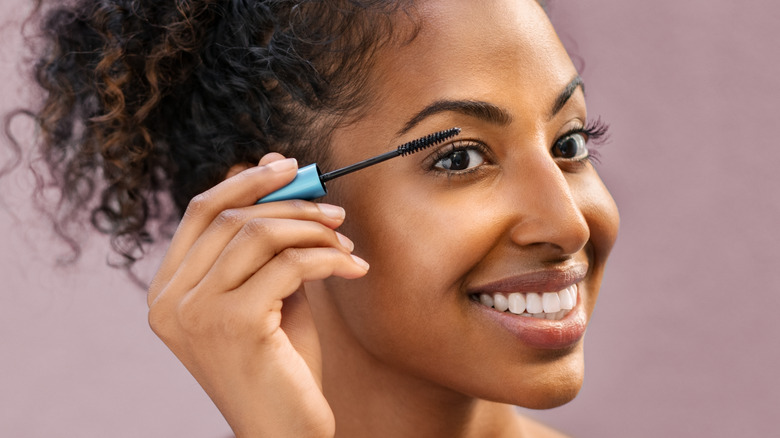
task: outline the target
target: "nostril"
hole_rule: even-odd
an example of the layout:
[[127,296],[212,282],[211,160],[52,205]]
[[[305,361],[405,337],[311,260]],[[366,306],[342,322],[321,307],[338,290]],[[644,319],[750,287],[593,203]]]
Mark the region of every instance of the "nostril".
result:
[[546,251],[550,252],[550,258],[564,258],[582,250],[590,239],[590,230],[583,216],[579,214],[579,217],[568,220],[557,220],[553,218],[540,216],[533,218],[526,218],[515,225],[511,231],[512,242],[525,247],[537,247]]

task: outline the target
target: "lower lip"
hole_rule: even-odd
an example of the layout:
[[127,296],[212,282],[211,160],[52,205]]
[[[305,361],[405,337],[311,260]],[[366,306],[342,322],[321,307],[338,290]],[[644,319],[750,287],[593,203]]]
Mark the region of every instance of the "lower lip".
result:
[[486,316],[496,322],[529,347],[540,349],[553,350],[570,348],[578,343],[584,336],[587,324],[587,319],[583,307],[582,302],[579,298],[577,304],[562,320],[550,320],[517,315],[509,312],[500,312],[474,301],[471,302]]

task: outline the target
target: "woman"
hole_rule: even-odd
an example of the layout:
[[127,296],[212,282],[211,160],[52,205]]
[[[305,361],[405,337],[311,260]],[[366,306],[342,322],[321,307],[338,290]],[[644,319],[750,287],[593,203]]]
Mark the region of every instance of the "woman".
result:
[[[592,142],[604,134],[603,124],[587,122],[582,82],[540,6],[534,0],[385,2],[381,1],[156,1],[77,2],[48,12],[44,28],[50,43],[37,68],[37,79],[49,94],[39,116],[44,156],[63,189],[65,206],[75,212],[89,204],[96,183],[101,191],[92,218],[98,228],[111,234],[130,265],[154,231],[156,221],[174,217],[182,219],[148,292],[150,326],[196,378],[239,436],[441,437],[558,436],[556,432],[518,416],[511,405],[550,409],[574,398],[583,378],[583,339],[618,226],[617,208],[589,161]],[[454,126],[462,128],[460,136],[428,150],[329,182],[329,194],[318,202],[288,201],[254,205],[255,201],[290,182],[301,164],[317,161],[323,169],[335,169],[387,151],[398,144]],[[178,211],[165,213],[169,196]]]

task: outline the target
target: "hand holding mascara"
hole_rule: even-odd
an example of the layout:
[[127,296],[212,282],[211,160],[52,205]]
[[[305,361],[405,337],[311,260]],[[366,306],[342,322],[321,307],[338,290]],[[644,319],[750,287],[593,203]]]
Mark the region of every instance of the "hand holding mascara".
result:
[[324,174],[321,173],[316,163],[311,164],[299,169],[295,179],[287,185],[257,201],[256,204],[293,199],[311,200],[323,196],[327,193],[325,182],[387,160],[395,157],[409,155],[439,143],[460,133],[460,128],[454,127],[447,130],[437,132],[408,142],[391,151]]

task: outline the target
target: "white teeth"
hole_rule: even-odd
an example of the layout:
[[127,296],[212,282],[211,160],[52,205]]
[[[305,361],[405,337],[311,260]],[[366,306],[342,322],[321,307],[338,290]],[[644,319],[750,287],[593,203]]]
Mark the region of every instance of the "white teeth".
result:
[[572,286],[558,293],[560,300],[560,305],[561,309],[565,309],[570,310],[573,308],[576,303],[576,286]]
[[526,293],[526,309],[528,313],[535,314],[543,312],[543,306],[541,296],[537,293]]
[[523,293],[516,292],[508,294],[500,293],[491,294],[483,293],[476,297],[482,305],[494,308],[502,313],[508,311],[514,314],[529,317],[552,320],[561,320],[576,306],[578,289],[576,284],[558,292],[549,292],[537,293],[533,292]]
[[494,303],[494,308],[502,312],[503,312],[509,309],[508,301],[507,297],[502,294],[497,294],[493,297]]
[[494,301],[492,296],[488,294],[481,294],[479,298],[481,303],[486,306],[489,307],[493,307]]
[[515,314],[521,314],[525,311],[526,307],[526,300],[524,294],[518,293],[510,293],[508,299],[508,303],[509,311]]
[[545,292],[542,296],[543,309],[545,313],[550,314],[556,313],[561,310],[560,299],[557,292]]

